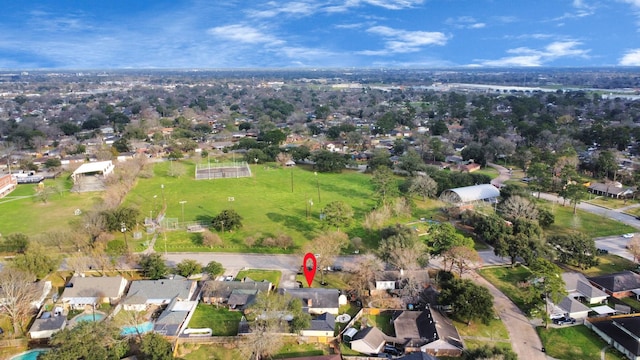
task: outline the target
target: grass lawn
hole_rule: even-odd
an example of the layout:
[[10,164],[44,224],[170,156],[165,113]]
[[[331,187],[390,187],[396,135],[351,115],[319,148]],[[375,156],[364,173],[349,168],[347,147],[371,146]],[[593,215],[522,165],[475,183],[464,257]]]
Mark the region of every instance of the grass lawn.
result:
[[365,315],[360,319],[361,323],[364,323],[365,318],[368,326],[376,327],[380,330],[387,335],[391,336],[395,336],[395,330],[391,321],[393,315],[393,311],[383,311],[378,315]]
[[509,336],[505,326],[501,320],[492,319],[488,325],[486,325],[481,322],[473,322],[467,326],[466,322],[462,322],[455,320],[453,322],[461,337],[469,336],[472,337],[482,337],[499,341],[497,340],[509,341]]
[[[253,176],[249,178],[231,178],[197,181],[193,179],[195,164],[185,160],[186,173],[179,177],[168,177],[169,162],[157,163],[154,168],[154,178],[139,179],[137,185],[126,197],[125,204],[137,206],[142,214],[157,213],[166,202],[166,218],[182,219],[182,207],[180,202],[184,200],[184,221],[201,221],[207,223],[222,210],[233,209],[242,216],[243,229],[222,234],[224,246],[214,251],[234,251],[269,252],[270,249],[254,245],[250,247],[245,244],[245,238],[259,234],[261,238],[285,233],[293,238],[296,248],[323,232],[323,228],[319,216],[321,209],[329,203],[335,201],[346,201],[354,210],[354,219],[361,219],[375,205],[375,201],[370,176],[351,171],[335,174],[315,173],[303,167],[283,168],[271,165],[251,165]],[[167,235],[167,250],[172,251],[208,251],[209,249],[197,243],[197,236],[183,231],[169,231]],[[343,229],[348,233],[362,233],[360,221],[355,221],[350,228]],[[164,238],[159,236],[156,246],[158,250],[164,250]],[[313,201],[307,218],[309,200]],[[272,252],[283,252],[281,248]],[[290,248],[287,252],[295,250]]]
[[342,355],[349,356],[362,356],[362,354],[356,351],[351,349],[348,345],[343,342],[341,342],[340,345],[340,350]]
[[480,169],[473,173],[486,175],[488,176],[492,179],[495,179],[499,174],[498,170],[488,166],[485,167]]
[[637,200],[629,200],[625,201],[621,199],[616,199],[604,197],[597,197],[590,200],[586,200],[585,202],[596,205],[612,209],[617,209],[626,207],[635,204],[637,204]]
[[195,312],[189,324],[189,328],[211,328],[213,331],[213,336],[232,336],[237,335],[238,325],[242,316],[242,313],[237,311],[230,311],[225,308],[217,308],[213,305],[208,305],[203,303],[199,303]]
[[261,281],[266,280],[272,283],[277,288],[282,275],[280,271],[272,270],[248,269],[250,270],[243,270],[238,273],[236,278],[241,280],[242,278],[248,277],[257,282]]
[[[321,276],[319,272],[317,272],[311,285],[311,287],[316,288],[325,288],[344,289],[348,287],[347,282],[347,278],[349,274],[342,272],[325,272],[324,279],[326,283],[325,285],[321,285]],[[304,287],[308,287],[306,279],[304,275],[296,275],[296,281],[301,281]]]
[[512,349],[511,343],[507,340],[485,341],[474,339],[465,339],[464,341],[466,348],[472,350],[486,345],[487,346],[492,347]]
[[178,351],[180,358],[187,360],[234,360],[243,358],[243,354],[237,349],[232,349],[217,345],[194,344],[186,343],[181,345]]
[[572,206],[561,206],[561,204],[553,204],[546,202],[542,205],[546,207],[555,215],[555,222],[548,229],[544,229],[546,234],[565,234],[577,230],[585,233],[594,238],[621,234],[636,231],[636,229],[621,222],[602,217],[602,216],[579,210],[574,217]]
[[[536,328],[548,355],[554,358],[561,359],[582,359],[587,360],[591,359],[596,360],[600,360],[600,350],[607,345],[606,343],[593,332],[583,325],[565,327],[544,329],[543,327]],[[612,359],[623,359],[619,357],[612,357]],[[616,356],[612,352],[611,356]]]
[[612,254],[598,256],[599,263],[598,265],[585,270],[583,270],[573,267],[568,266],[571,270],[576,271],[582,272],[588,277],[597,276],[619,272],[626,270],[632,270],[637,266],[632,262],[619,256]]
[[276,354],[272,355],[272,359],[281,359],[297,357],[307,357],[314,356],[325,355],[329,354],[329,350],[326,345],[318,344],[306,344],[288,343],[283,346]]
[[531,275],[529,269],[523,266],[517,266],[513,268],[509,267],[498,267],[484,268],[479,271],[481,275],[495,286],[514,302],[527,315],[529,309],[525,305],[522,289],[518,287],[518,283],[526,281]]
[[50,196],[45,204],[36,195],[37,184],[21,184],[7,197],[0,199],[0,212],[2,216],[2,234],[8,234],[19,232],[29,235],[35,235],[45,231],[58,231],[67,230],[71,221],[78,218],[73,212],[77,209],[84,211],[92,209],[94,203],[101,201],[102,192],[71,193],[72,182],[68,177],[68,172],[57,178],[44,181],[45,187],[52,187],[63,190]]

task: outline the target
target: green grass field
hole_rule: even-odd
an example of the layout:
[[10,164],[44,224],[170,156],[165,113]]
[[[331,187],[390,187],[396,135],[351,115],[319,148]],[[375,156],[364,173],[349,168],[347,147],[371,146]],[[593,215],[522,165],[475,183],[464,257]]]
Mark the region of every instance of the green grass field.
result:
[[250,270],[243,270],[238,273],[236,277],[237,279],[241,280],[247,277],[257,282],[261,281],[266,280],[270,282],[277,288],[282,274],[280,271],[272,270],[248,269]]
[[597,276],[619,272],[626,270],[633,270],[637,265],[630,261],[617,255],[611,254],[597,256],[599,263],[598,265],[585,270],[579,269],[577,267],[565,266],[573,271],[576,271],[584,273],[584,275],[588,277]]
[[[584,325],[566,327],[545,329],[541,327],[536,328],[548,355],[557,359],[583,359],[587,360],[591,359],[596,360],[600,360],[600,350],[607,345],[607,344]],[[607,351],[607,359],[623,359],[616,355]]]
[[203,303],[199,303],[194,314],[189,323],[189,328],[211,328],[213,332],[213,336],[233,336],[237,335],[238,329],[238,325],[242,316],[242,313],[238,311],[230,311],[225,308],[217,308],[212,305],[208,305]]
[[0,225],[0,233],[4,235],[19,232],[29,235],[35,235],[44,231],[67,230],[71,221],[78,217],[73,214],[76,209],[83,211],[90,210],[95,202],[101,201],[102,193],[72,193],[68,191],[73,187],[66,173],[58,178],[44,181],[45,187],[54,187],[62,190],[51,195],[45,204],[36,195],[37,184],[21,184],[7,197],[0,199],[0,211],[2,218]]
[[623,234],[636,231],[636,229],[623,223],[584,211],[578,210],[574,217],[572,206],[561,206],[561,204],[551,204],[547,202],[540,203],[550,210],[555,216],[555,222],[549,228],[544,230],[548,234],[565,234],[577,230],[583,232],[592,238]]
[[[166,217],[182,220],[182,206],[179,202],[184,201],[184,221],[202,221],[207,223],[223,209],[232,209],[241,214],[243,226],[240,230],[221,234],[225,244],[221,251],[248,251],[243,239],[258,234],[264,237],[285,233],[293,237],[296,247],[322,232],[322,223],[319,219],[320,210],[332,201],[344,201],[353,207],[355,214],[354,219],[361,219],[375,204],[370,176],[348,171],[338,174],[318,174],[300,167],[283,169],[279,167],[258,165],[250,166],[254,177],[194,181],[194,163],[186,162],[187,171],[185,175],[177,178],[166,176],[170,163],[157,163],[154,168],[155,177],[147,179],[139,179],[137,185],[126,198],[124,203],[138,207],[145,216],[152,213],[157,214],[166,202]],[[197,236],[183,231],[171,231],[166,234],[168,251],[179,249],[187,251],[205,251],[208,249],[197,243]],[[159,237],[156,248],[163,251],[163,238]],[[362,225],[355,223],[345,231],[356,230]]]

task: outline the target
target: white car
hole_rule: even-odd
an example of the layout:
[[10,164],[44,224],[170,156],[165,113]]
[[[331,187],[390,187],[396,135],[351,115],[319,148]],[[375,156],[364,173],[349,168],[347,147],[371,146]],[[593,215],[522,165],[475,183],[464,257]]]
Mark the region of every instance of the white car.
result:
[[634,233],[625,233],[627,234],[623,234],[622,237],[625,238],[632,238],[634,237]]

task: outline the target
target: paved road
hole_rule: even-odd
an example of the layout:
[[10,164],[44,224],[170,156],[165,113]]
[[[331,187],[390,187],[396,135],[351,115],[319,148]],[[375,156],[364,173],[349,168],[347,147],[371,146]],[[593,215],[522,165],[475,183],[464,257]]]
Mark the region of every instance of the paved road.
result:
[[626,246],[631,239],[625,238],[621,236],[610,236],[608,237],[595,238],[595,242],[596,248],[603,249],[607,250],[609,253],[614,254],[629,260],[633,262],[634,259],[631,253],[627,251]]

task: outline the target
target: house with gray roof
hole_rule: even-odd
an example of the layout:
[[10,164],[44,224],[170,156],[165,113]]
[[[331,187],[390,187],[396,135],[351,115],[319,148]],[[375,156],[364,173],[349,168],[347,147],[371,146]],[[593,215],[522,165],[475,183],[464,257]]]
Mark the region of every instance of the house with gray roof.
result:
[[339,313],[339,299],[340,295],[339,290],[335,289],[313,288],[301,288],[297,289],[282,289],[282,293],[287,293],[294,297],[302,300],[302,309],[310,314],[318,314],[328,313],[336,315]]
[[208,304],[226,304],[232,309],[240,309],[245,307],[251,303],[259,292],[268,292],[272,290],[273,286],[272,282],[264,281],[257,282],[246,278],[244,281],[218,281],[210,280],[205,282],[201,294],[202,301]]
[[107,277],[108,276],[96,277],[90,277],[74,276],[67,284],[60,299],[62,303],[66,304],[75,309],[82,309],[86,306],[94,306],[103,303],[109,303],[114,304],[118,302],[123,295],[127,284],[127,280],[121,276]]
[[609,295],[603,291],[593,286],[583,274],[575,272],[566,272],[561,275],[565,283],[565,288],[569,297],[579,300],[591,305],[605,303]]
[[328,313],[324,313],[312,319],[309,328],[301,331],[301,336],[311,337],[315,337],[320,338],[318,342],[325,343],[329,340],[333,338],[335,329],[335,315]]
[[387,336],[382,331],[375,327],[367,327],[357,332],[351,339],[350,345],[352,350],[365,354],[373,355],[381,352],[387,340]]
[[152,305],[162,305],[167,304],[175,298],[179,300],[191,300],[197,288],[197,281],[180,278],[177,279],[141,280],[133,281],[126,296],[122,302],[124,310],[143,311]]
[[35,319],[32,325],[29,330],[28,335],[33,339],[46,339],[50,338],[57,332],[62,330],[66,327],[67,323],[66,316],[61,314],[54,316],[49,312],[44,312],[39,318]]
[[181,334],[183,330],[187,327],[188,321],[195,310],[197,306],[198,301],[182,301],[174,298],[160,315],[154,324],[154,332],[166,336],[177,336]]
[[563,310],[563,315],[569,317],[577,319],[583,319],[587,318],[589,313],[592,310],[579,301],[566,295],[558,305],[562,312]]

